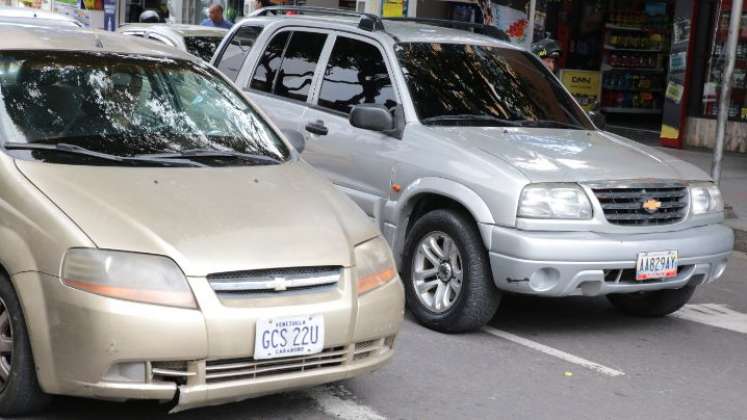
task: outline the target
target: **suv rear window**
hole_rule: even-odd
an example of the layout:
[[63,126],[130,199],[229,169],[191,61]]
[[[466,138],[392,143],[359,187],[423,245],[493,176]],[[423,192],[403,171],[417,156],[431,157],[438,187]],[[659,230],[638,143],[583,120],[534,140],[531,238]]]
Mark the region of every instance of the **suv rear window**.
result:
[[192,36],[183,37],[188,52],[200,58],[205,61],[210,61],[216,50],[222,40],[222,37]]
[[307,98],[319,57],[326,41],[327,35],[318,33],[293,32],[290,36],[290,40],[286,41],[289,36],[287,31],[277,35],[268,46],[262,57],[253,77],[251,87],[260,90],[288,98],[303,101]]
[[322,84],[318,102],[320,106],[347,114],[353,106],[361,104],[380,104],[391,108],[397,105],[396,98],[385,62],[378,48],[368,43],[344,37],[338,37],[329,59]]
[[242,67],[245,60],[259,35],[262,31],[263,27],[251,26],[244,26],[237,30],[223,51],[221,55],[216,61],[217,68],[229,78],[235,81]]

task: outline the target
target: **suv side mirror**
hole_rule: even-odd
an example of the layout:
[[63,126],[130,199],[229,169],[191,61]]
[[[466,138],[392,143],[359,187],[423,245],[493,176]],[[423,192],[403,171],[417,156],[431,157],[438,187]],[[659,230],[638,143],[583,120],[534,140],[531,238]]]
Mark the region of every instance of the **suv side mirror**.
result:
[[384,105],[370,104],[361,104],[353,107],[349,116],[349,122],[354,127],[378,132],[389,133],[395,129],[395,124],[393,116],[388,109]]
[[281,132],[288,140],[300,155],[304,151],[306,143],[304,135],[298,131],[290,129],[282,129]]

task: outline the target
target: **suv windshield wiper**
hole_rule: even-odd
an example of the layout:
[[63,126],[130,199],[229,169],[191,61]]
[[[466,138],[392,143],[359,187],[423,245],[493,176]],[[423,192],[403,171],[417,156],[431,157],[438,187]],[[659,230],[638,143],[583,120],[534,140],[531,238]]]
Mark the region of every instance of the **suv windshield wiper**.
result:
[[523,120],[519,121],[519,125],[526,127],[549,128],[557,128],[580,129],[587,129],[579,124],[572,123],[568,123],[554,120],[542,119],[537,120]]
[[482,114],[455,114],[451,115],[442,115],[425,118],[421,120],[421,123],[428,125],[428,124],[441,125],[459,125],[459,123],[470,124],[475,124],[493,126],[506,126],[517,127],[521,126],[520,122],[516,120],[512,120],[504,119],[490,115]]
[[[37,150],[67,153],[81,155],[109,161],[121,163],[132,162],[155,163],[173,166],[173,161],[147,157],[132,157],[118,156],[95,151],[76,145],[65,143],[46,144],[40,143],[30,143],[9,142],[2,144],[5,149],[27,150]],[[186,161],[177,163],[181,165],[192,166],[204,166],[198,163]]]
[[281,163],[281,161],[275,158],[268,156],[256,154],[243,153],[232,151],[227,151],[211,149],[187,149],[179,152],[167,153],[137,155],[137,157],[164,159],[189,159],[212,158],[233,158],[238,159],[259,161],[269,163]]

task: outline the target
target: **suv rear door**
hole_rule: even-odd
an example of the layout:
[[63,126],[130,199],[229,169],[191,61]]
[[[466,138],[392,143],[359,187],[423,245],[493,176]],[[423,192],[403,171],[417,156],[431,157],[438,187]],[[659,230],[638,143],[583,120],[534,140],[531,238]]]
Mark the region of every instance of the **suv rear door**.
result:
[[394,159],[402,146],[401,141],[382,133],[356,128],[349,123],[349,113],[353,106],[361,104],[374,104],[385,105],[391,110],[401,103],[392,82],[391,71],[383,48],[374,41],[350,34],[336,34],[333,46],[323,60],[324,70],[320,76],[311,107],[304,116],[304,126],[310,137],[303,155],[306,160],[327,175],[339,188],[345,192],[371,217],[377,217],[388,195]]
[[327,31],[310,29],[284,28],[274,33],[259,57],[244,88],[258,105],[271,116],[272,120],[282,129],[290,129],[302,131],[302,117],[307,107],[315,74],[320,70],[319,60],[328,38]]

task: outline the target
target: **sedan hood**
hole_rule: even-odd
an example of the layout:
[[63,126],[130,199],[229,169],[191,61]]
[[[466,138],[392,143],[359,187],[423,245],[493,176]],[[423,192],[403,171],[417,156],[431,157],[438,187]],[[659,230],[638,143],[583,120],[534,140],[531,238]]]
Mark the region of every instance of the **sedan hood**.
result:
[[527,128],[469,127],[432,127],[439,137],[444,136],[477,153],[487,153],[516,168],[532,182],[573,182],[615,180],[648,179],[707,180],[708,175],[693,165],[676,159],[658,150],[607,132],[561,129]]
[[70,217],[98,247],[164,255],[173,258],[188,276],[202,276],[218,272],[298,266],[351,265],[353,245],[375,236],[377,232],[374,226],[356,205],[313,171],[305,162],[296,161],[280,165],[220,168],[151,168],[105,167],[53,164],[17,160],[20,171]]

